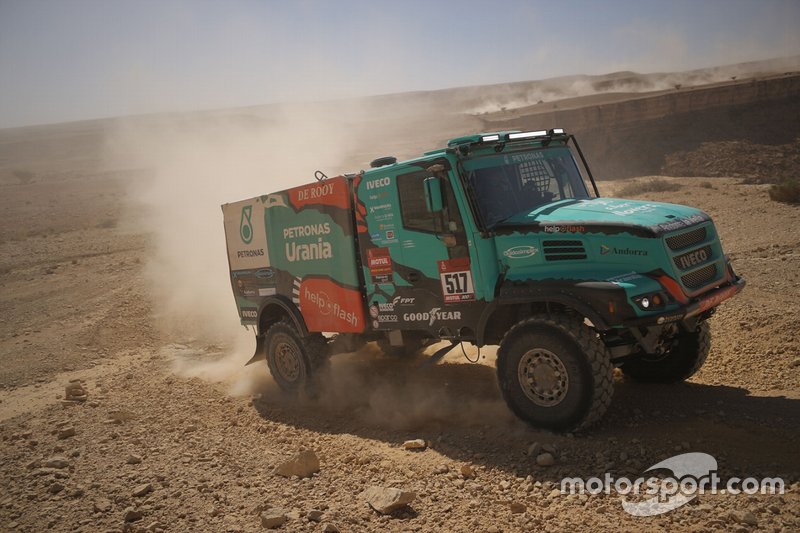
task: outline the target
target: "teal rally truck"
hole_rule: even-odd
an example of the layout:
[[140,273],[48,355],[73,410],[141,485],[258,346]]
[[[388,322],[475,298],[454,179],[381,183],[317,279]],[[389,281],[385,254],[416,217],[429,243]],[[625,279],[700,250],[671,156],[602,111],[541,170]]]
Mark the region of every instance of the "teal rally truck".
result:
[[374,160],[369,170],[328,178],[318,171],[315,182],[222,206],[232,286],[241,323],[254,328],[257,346],[251,362],[265,360],[276,383],[286,391],[306,390],[331,355],[355,350],[372,341],[389,355],[412,355],[439,341],[447,343],[429,357],[435,362],[462,342],[497,348],[496,368],[500,391],[513,413],[534,426],[562,432],[587,428],[601,418],[611,402],[614,366],[635,381],[676,382],[689,378],[700,368],[709,353],[711,338],[709,319],[721,303],[741,291],[745,284],[725,255],[715,225],[706,213],[683,205],[602,197],[575,137],[562,129],[484,133],[452,139],[445,147],[404,162],[388,156]]

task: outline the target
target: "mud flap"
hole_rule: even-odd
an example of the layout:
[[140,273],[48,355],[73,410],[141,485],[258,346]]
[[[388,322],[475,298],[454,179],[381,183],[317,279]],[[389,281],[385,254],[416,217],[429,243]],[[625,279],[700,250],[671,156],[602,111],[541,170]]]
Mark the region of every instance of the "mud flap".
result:
[[265,345],[264,347],[265,339],[265,335],[256,335],[256,345],[255,352],[251,359],[244,365],[247,366],[258,361],[266,360]]
[[442,348],[438,350],[421,364],[421,367],[426,367],[431,366],[436,364],[456,346],[460,343],[456,341],[451,341],[451,344]]

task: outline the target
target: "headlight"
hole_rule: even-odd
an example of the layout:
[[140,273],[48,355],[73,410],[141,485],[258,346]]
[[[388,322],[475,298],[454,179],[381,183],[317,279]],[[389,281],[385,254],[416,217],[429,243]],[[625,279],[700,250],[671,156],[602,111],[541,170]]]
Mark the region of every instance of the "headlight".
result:
[[657,293],[651,293],[637,296],[631,299],[638,305],[636,306],[645,311],[650,311],[660,309],[666,306],[668,298],[664,293],[659,292]]

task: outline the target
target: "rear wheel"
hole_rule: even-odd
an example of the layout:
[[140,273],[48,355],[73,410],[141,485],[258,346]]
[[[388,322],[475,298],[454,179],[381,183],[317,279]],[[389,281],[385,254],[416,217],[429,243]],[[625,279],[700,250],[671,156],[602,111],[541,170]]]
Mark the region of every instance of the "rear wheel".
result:
[[497,370],[500,387],[507,404],[517,416],[535,426],[558,431],[571,431],[587,427],[600,419],[609,406],[613,390],[612,368],[606,348],[594,331],[577,318],[566,316],[548,316],[542,315],[523,320],[508,331],[498,349]]
[[644,355],[630,359],[623,364],[621,368],[624,374],[637,381],[655,383],[672,383],[682,381],[692,376],[702,367],[709,353],[711,344],[711,334],[708,322],[702,322],[692,331],[683,331],[677,335],[670,349],[663,354],[657,355]]
[[326,342],[324,337],[320,334],[312,334],[306,337],[302,337],[291,324],[285,321],[281,321],[272,325],[267,331],[265,341],[266,359],[272,377],[284,392],[294,393],[307,388],[312,384],[312,377],[317,369],[322,366],[327,359],[325,352]]

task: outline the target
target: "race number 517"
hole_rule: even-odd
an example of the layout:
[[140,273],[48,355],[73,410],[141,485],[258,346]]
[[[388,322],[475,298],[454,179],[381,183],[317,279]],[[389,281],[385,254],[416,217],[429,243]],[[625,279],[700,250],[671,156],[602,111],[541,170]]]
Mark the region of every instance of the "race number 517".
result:
[[474,300],[475,298],[473,282],[471,272],[468,266],[463,270],[452,271],[448,268],[440,269],[440,279],[445,303],[453,303]]

